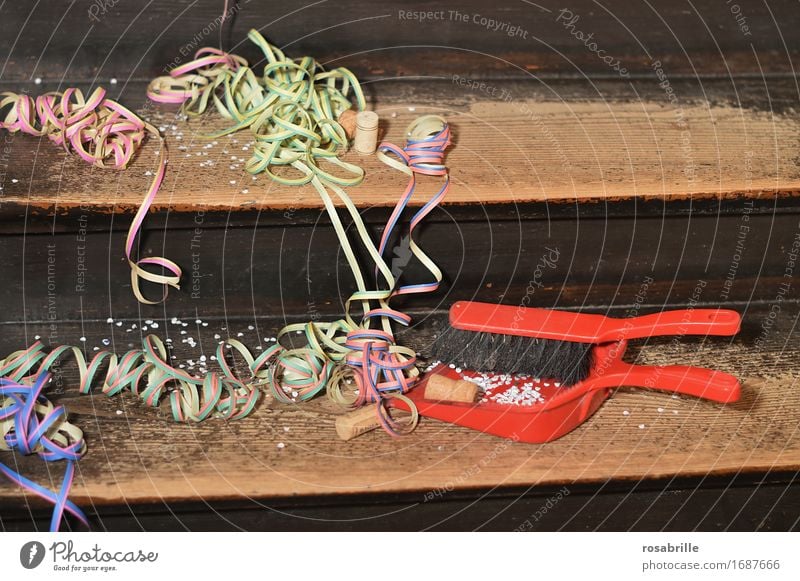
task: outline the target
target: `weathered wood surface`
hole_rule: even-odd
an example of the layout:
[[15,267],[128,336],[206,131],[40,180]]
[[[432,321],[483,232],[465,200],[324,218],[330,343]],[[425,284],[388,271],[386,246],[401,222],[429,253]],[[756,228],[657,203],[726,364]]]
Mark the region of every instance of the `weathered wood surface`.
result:
[[[455,141],[446,158],[453,182],[446,203],[480,205],[541,203],[610,202],[628,199],[661,201],[792,196],[800,192],[800,174],[794,152],[800,140],[800,124],[791,108],[772,108],[768,91],[751,107],[718,84],[712,101],[695,87],[688,87],[675,105],[652,82],[644,94],[634,87],[606,91],[564,88],[568,101],[557,87],[535,83],[486,82],[488,89],[474,91],[456,82],[433,83],[418,93],[396,84],[379,87],[376,99],[387,141],[403,144],[405,127],[420,114],[442,114],[452,125]],[[263,210],[290,212],[323,207],[314,188],[281,187],[263,175],[254,177],[243,171],[252,144],[246,132],[209,141],[206,136],[227,124],[215,114],[183,122],[165,110],[149,107],[145,114],[166,135],[170,159],[166,180],[153,206],[155,210],[184,212],[205,211],[229,212]],[[97,212],[125,212],[137,208],[156,168],[158,143],[150,138],[126,171],[99,170],[43,140],[18,134],[4,137],[1,210],[5,214],[60,214],[79,208]],[[361,208],[392,206],[406,183],[404,176],[382,164],[375,156],[363,157],[350,151],[343,159],[362,165],[368,175],[360,186],[347,189],[350,196]],[[437,179],[421,179],[415,203],[423,203],[425,191],[435,191]],[[790,98],[792,87],[784,83],[777,92]],[[130,98],[140,102],[140,93]]]
[[[77,396],[69,366],[65,367],[64,395],[57,400],[69,407],[72,419],[84,429],[90,451],[80,463],[73,497],[88,508],[121,502],[142,503],[175,500],[218,500],[243,498],[276,498],[297,495],[344,495],[373,492],[418,494],[420,502],[436,490],[572,484],[680,476],[705,476],[755,472],[794,471],[800,469],[800,397],[797,388],[797,305],[785,302],[775,323],[762,337],[762,325],[768,320],[770,307],[746,309],[744,331],[734,340],[654,340],[638,349],[638,361],[653,364],[675,363],[707,366],[737,374],[744,382],[741,402],[723,406],[694,399],[632,389],[619,389],[590,420],[564,438],[544,446],[517,443],[425,419],[414,434],[398,441],[376,431],[346,443],[338,440],[333,424],[338,410],[322,397],[306,404],[286,406],[265,398],[250,418],[236,422],[208,421],[195,426],[177,425],[129,397]],[[249,321],[231,320],[221,332],[221,322],[211,320],[208,327],[189,325],[189,334],[202,340],[194,350],[179,342],[178,327],[162,320],[159,332],[174,336],[179,362],[212,352],[213,333],[244,333],[243,340],[251,346],[275,332],[274,328],[248,330]],[[114,347],[123,351],[138,333],[104,324],[59,326],[59,341],[73,341],[85,334],[87,351],[114,335]],[[60,470],[31,457],[25,458],[4,454],[2,458],[38,480],[58,482]],[[40,332],[47,339],[44,326],[8,327],[1,340],[4,353],[22,346]],[[0,484],[0,501],[9,510],[23,502],[38,503],[4,480]],[[411,330],[402,339],[425,353],[435,325],[427,324]]]

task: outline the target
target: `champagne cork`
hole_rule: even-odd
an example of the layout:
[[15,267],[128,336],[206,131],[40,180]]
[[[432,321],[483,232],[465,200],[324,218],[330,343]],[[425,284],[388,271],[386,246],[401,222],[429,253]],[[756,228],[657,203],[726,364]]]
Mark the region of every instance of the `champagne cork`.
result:
[[379,119],[378,115],[372,111],[360,111],[356,117],[356,123],[354,145],[356,152],[362,155],[369,155],[374,153],[377,148]]
[[[376,413],[376,409],[374,404],[370,404],[343,415],[338,416],[335,423],[337,433],[341,439],[347,441],[380,427],[381,425]],[[394,410],[391,414],[401,416],[411,414],[398,410]]]
[[338,120],[339,123],[343,128],[348,139],[353,140],[356,130],[356,122],[357,112],[352,108],[344,111],[339,115]]
[[424,395],[425,399],[440,401],[459,402],[472,403],[477,399],[478,393],[478,386],[474,383],[464,380],[454,380],[438,374],[429,375],[425,388]]

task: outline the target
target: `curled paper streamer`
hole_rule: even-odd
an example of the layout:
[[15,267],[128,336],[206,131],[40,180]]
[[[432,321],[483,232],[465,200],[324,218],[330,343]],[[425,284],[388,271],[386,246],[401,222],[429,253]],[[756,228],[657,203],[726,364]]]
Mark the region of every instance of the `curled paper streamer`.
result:
[[[257,30],[251,30],[247,37],[263,51],[266,64],[258,76],[243,58],[212,48],[199,49],[194,60],[171,70],[169,76],[155,78],[148,87],[148,97],[155,102],[182,105],[183,112],[190,116],[199,115],[213,108],[224,118],[233,122],[229,128],[208,137],[214,138],[247,129],[251,132],[254,142],[253,152],[245,167],[252,174],[265,173],[282,185],[302,185],[311,182],[314,177],[343,186],[357,185],[363,180],[364,172],[360,167],[340,160],[336,154],[349,143],[344,130],[337,120],[341,113],[352,107],[351,97],[360,109],[365,109],[365,99],[357,78],[348,70],[342,67],[327,72],[312,57],[290,60],[277,48],[269,44]],[[277,167],[293,166],[299,162],[305,168],[292,175],[274,173]],[[323,168],[323,161],[345,174],[337,175]]]
[[46,462],[66,461],[64,476],[58,492],[54,492],[32,481],[0,462],[0,472],[14,482],[46,500],[54,505],[50,528],[51,533],[58,530],[65,511],[77,517],[83,524],[89,526],[85,514],[68,498],[74,475],[74,464],[83,454],[86,448],[82,431],[68,421],[66,410],[61,406],[54,406],[42,393],[42,389],[49,379],[49,373],[43,373],[36,378],[31,386],[0,377],[0,450],[12,450],[24,455],[36,454]]
[[[134,295],[143,304],[156,304],[166,299],[169,287],[179,288],[181,269],[174,262],[162,257],[155,257],[133,260],[134,243],[143,221],[163,181],[167,162],[166,146],[155,127],[145,122],[132,112],[117,102],[107,98],[105,90],[97,87],[87,99],[79,89],[70,88],[64,91],[47,93],[34,98],[27,95],[7,92],[0,94],[0,127],[13,133],[18,131],[36,136],[45,136],[69,153],[75,154],[88,163],[101,168],[125,169],[148,133],[159,139],[160,146],[158,168],[141,205],[129,229],[125,247],[125,254],[131,269],[131,282]],[[146,299],[141,292],[140,283],[142,279],[164,286],[163,296],[157,301]],[[150,265],[157,266],[172,274],[157,274],[144,269]]]
[[[237,378],[225,357],[225,344],[219,344],[216,356],[223,371],[210,373],[203,377],[196,377],[167,364],[168,352],[163,342],[154,334],[143,338],[142,348],[130,350],[120,357],[109,351],[98,351],[88,363],[82,351],[75,346],[61,345],[47,352],[39,340],[26,350],[14,352],[0,362],[0,450],[15,450],[23,454],[38,454],[45,461],[67,460],[65,475],[59,492],[55,493],[35,483],[0,462],[0,471],[13,481],[54,504],[51,532],[58,529],[64,511],[71,513],[88,526],[86,516],[68,498],[74,472],[74,464],[86,450],[81,429],[67,421],[66,410],[61,406],[55,406],[40,393],[50,377],[49,369],[59,361],[71,357],[77,364],[80,379],[79,392],[86,395],[98,386],[105,395],[112,396],[126,390],[138,396],[149,406],[156,407],[166,400],[173,419],[179,422],[199,422],[211,417],[234,420],[246,417],[254,408],[259,397],[258,378],[255,373],[247,384]],[[246,350],[238,341],[232,340],[232,346],[241,352]]]
[[245,384],[234,376],[224,357],[223,343],[218,346],[217,358],[222,367],[222,373],[211,372],[204,377],[196,377],[167,364],[168,352],[163,342],[156,335],[149,335],[142,340],[142,348],[129,350],[121,357],[109,351],[99,350],[89,362],[79,347],[64,345],[58,346],[47,352],[39,340],[26,350],[14,352],[0,362],[0,377],[6,377],[13,381],[25,383],[47,371],[58,361],[66,357],[72,358],[77,364],[80,376],[79,392],[87,395],[97,385],[105,395],[112,396],[126,390],[138,396],[149,406],[158,407],[166,397],[173,419],[180,422],[198,422],[215,415],[224,419],[239,419],[249,414],[257,403],[258,391],[255,386]]
[[[213,108],[232,125],[211,138],[247,129],[252,135],[255,147],[245,167],[251,174],[265,173],[282,185],[312,184],[324,204],[359,289],[347,301],[345,318],[331,322],[312,322],[289,325],[280,330],[277,343],[256,358],[242,344],[231,343],[249,363],[251,373],[270,388],[277,400],[287,403],[308,400],[327,388],[328,395],[340,404],[351,406],[374,404],[385,430],[395,436],[414,428],[418,416],[414,412],[405,423],[396,422],[387,411],[386,398],[400,397],[413,386],[418,375],[415,351],[395,343],[391,324],[409,325],[411,317],[390,307],[388,301],[393,295],[427,292],[437,289],[443,274],[411,238],[411,253],[431,272],[434,282],[399,287],[383,256],[387,241],[414,191],[416,174],[445,176],[444,186],[412,218],[408,235],[445,196],[449,183],[442,156],[450,143],[450,128],[440,117],[424,116],[409,127],[409,141],[404,149],[382,143],[381,160],[409,176],[409,184],[393,213],[379,248],[375,245],[355,205],[343,188],[359,184],[365,175],[361,168],[336,157],[349,141],[337,118],[351,107],[351,98],[362,111],[365,107],[364,95],[355,76],[344,67],[326,71],[310,57],[291,60],[254,30],[248,36],[263,52],[266,63],[260,75],[252,70],[245,59],[210,47],[197,51],[195,60],[170,71],[170,75],[152,80],[147,95],[156,102],[180,104],[187,115],[199,115]],[[375,265],[378,289],[369,289],[336,207],[338,202],[350,216],[357,237]],[[288,339],[299,332],[305,344],[292,348]],[[357,387],[357,396],[348,395],[347,380]]]
[[[342,188],[314,177],[311,182],[323,200],[359,289],[347,300],[346,318],[331,322],[309,322],[285,326],[278,334],[278,342],[255,359],[243,345],[231,342],[249,362],[251,372],[266,384],[278,400],[287,403],[310,399],[327,387],[328,396],[337,403],[351,407],[374,404],[384,429],[393,436],[408,432],[415,426],[418,418],[414,404],[406,401],[413,414],[404,421],[395,421],[388,412],[387,399],[401,396],[413,386],[418,375],[415,351],[395,343],[391,323],[408,325],[411,317],[389,306],[390,297],[400,294],[431,292],[437,289],[442,279],[442,273],[413,240],[413,230],[443,199],[449,188],[447,169],[442,163],[444,154],[451,141],[449,125],[440,117],[428,116],[419,119],[408,128],[409,141],[403,149],[388,143],[381,144],[380,151],[396,155],[401,161],[385,155],[380,159],[409,176],[409,184],[391,215],[379,248],[374,245],[357,209]],[[382,256],[391,233],[414,192],[417,174],[444,177],[444,184],[415,214],[410,221],[408,234],[411,251],[432,274],[433,281],[414,285],[399,286]],[[350,215],[359,239],[375,263],[377,273],[383,277],[382,289],[369,290],[329,191],[335,193]],[[299,331],[305,343],[304,347],[292,349],[284,347]],[[358,305],[362,311],[360,318],[351,313]],[[351,393],[353,384],[358,392],[354,398]]]

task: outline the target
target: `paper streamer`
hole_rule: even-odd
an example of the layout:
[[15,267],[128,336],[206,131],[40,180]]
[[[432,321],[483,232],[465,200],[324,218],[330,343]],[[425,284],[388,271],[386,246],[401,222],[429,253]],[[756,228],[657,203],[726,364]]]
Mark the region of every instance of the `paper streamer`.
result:
[[[224,118],[233,122],[230,127],[208,137],[215,138],[243,130],[250,130],[254,140],[253,152],[245,167],[252,174],[265,173],[282,185],[302,185],[311,182],[315,176],[341,186],[357,185],[363,180],[364,172],[360,167],[340,160],[337,156],[340,148],[347,148],[347,136],[337,120],[341,113],[352,107],[351,97],[362,111],[365,107],[365,99],[358,81],[352,72],[342,67],[327,71],[310,56],[290,61],[279,49],[268,43],[258,31],[252,29],[247,37],[263,51],[266,62],[261,74],[255,74],[244,58],[213,48],[204,48],[197,51],[194,60],[171,70],[169,76],[158,77],[150,83],[147,94],[150,99],[158,103],[180,104],[187,115],[197,116],[213,108]],[[306,168],[295,174],[275,173],[277,168],[291,166],[299,162]],[[323,162],[335,166],[328,170],[322,167]],[[332,171],[342,171],[344,175],[335,175]]]
[[24,455],[36,454],[46,462],[65,460],[66,464],[61,486],[56,493],[26,478],[0,461],[0,472],[14,482],[46,500],[54,505],[50,528],[51,533],[58,530],[65,511],[73,515],[88,527],[86,515],[68,498],[74,474],[74,464],[86,450],[82,431],[68,421],[65,409],[61,406],[54,406],[41,392],[50,377],[49,373],[41,373],[31,386],[0,377],[0,450],[11,450]]
[[[86,450],[81,430],[67,421],[66,412],[62,406],[55,407],[40,393],[50,376],[49,371],[58,362],[70,357],[76,362],[79,374],[79,392],[86,395],[98,386],[104,395],[113,396],[127,389],[150,406],[157,407],[166,401],[173,419],[179,422],[199,422],[212,417],[234,420],[247,416],[258,402],[260,378],[254,372],[247,384],[236,377],[226,358],[226,343],[219,344],[216,355],[222,372],[212,372],[202,377],[193,376],[168,364],[168,349],[156,335],[149,335],[143,339],[142,348],[130,350],[120,357],[109,351],[99,350],[89,362],[79,348],[67,345],[58,346],[47,352],[39,340],[29,348],[11,354],[0,362],[0,450],[15,450],[23,454],[37,453],[46,461],[66,460],[65,476],[60,491],[55,493],[35,483],[0,463],[0,471],[13,481],[54,504],[51,532],[57,530],[65,509],[86,524],[86,518],[79,508],[67,500],[74,470],[74,464]],[[230,345],[241,353],[247,351],[241,343],[231,339]]]
[[[178,265],[164,257],[153,257],[134,260],[134,243],[143,221],[163,181],[167,162],[167,151],[164,141],[154,127],[117,102],[108,98],[104,89],[98,87],[87,99],[79,89],[71,88],[61,92],[50,92],[34,98],[27,95],[7,92],[0,94],[0,127],[13,133],[18,131],[35,136],[45,136],[69,153],[75,154],[88,163],[101,168],[125,169],[148,134],[158,139],[160,144],[158,168],[129,229],[125,247],[125,254],[131,269],[131,282],[134,295],[143,304],[157,304],[166,299],[170,287],[178,288],[182,272]],[[150,300],[144,297],[140,288],[141,279],[164,286],[161,300]],[[161,274],[147,270],[149,266],[159,267],[172,274]]]
[[101,349],[89,361],[78,347],[66,345],[57,346],[48,352],[39,340],[26,350],[14,352],[0,362],[0,376],[20,383],[30,383],[32,379],[51,369],[56,362],[71,357],[77,364],[80,378],[79,393],[87,394],[97,387],[106,395],[113,396],[125,390],[135,394],[151,407],[158,407],[166,397],[173,420],[181,422],[198,422],[213,416],[225,419],[240,419],[252,411],[258,398],[257,385],[246,384],[235,376],[225,360],[224,342],[218,346],[217,357],[222,369],[222,373],[212,372],[202,377],[193,376],[168,364],[168,351],[163,342],[155,335],[149,335],[142,340],[142,349],[131,349],[121,356]]
[[[209,137],[213,138],[244,130],[251,132],[254,142],[253,152],[245,167],[251,174],[265,173],[280,184],[293,186],[311,184],[319,194],[334,227],[358,288],[346,303],[346,318],[332,322],[311,322],[286,326],[278,335],[278,343],[256,358],[242,345],[236,347],[250,364],[252,373],[267,384],[278,401],[288,403],[308,400],[327,388],[329,397],[348,407],[374,403],[385,430],[395,436],[414,428],[418,416],[413,413],[405,423],[396,422],[387,411],[386,398],[400,397],[413,386],[418,374],[415,351],[395,343],[392,324],[408,325],[411,317],[390,307],[388,301],[393,295],[435,291],[443,275],[412,238],[411,253],[431,272],[434,282],[399,287],[383,257],[386,243],[413,194],[416,174],[446,177],[444,185],[411,220],[409,234],[446,194],[449,183],[442,157],[451,140],[448,124],[437,116],[424,116],[409,127],[409,141],[404,149],[382,143],[381,161],[409,175],[409,184],[394,211],[380,248],[376,247],[358,211],[343,188],[361,183],[365,174],[361,168],[336,157],[349,141],[337,118],[352,107],[351,98],[362,111],[365,107],[364,95],[355,76],[344,67],[326,71],[310,57],[291,60],[253,29],[247,36],[262,50],[266,63],[260,75],[253,71],[245,59],[213,48],[199,49],[195,59],[150,82],[147,95],[155,102],[181,104],[186,115],[198,115],[213,109],[232,123],[230,127]],[[349,214],[357,237],[375,266],[377,288],[369,289],[343,225],[337,203]],[[305,343],[294,349],[289,344],[300,333]]]

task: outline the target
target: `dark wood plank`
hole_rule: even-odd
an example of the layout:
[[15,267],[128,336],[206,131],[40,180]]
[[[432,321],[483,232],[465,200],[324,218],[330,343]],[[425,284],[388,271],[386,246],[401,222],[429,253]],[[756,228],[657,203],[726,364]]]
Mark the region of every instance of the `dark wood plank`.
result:
[[[396,301],[405,309],[429,309],[464,298],[518,304],[526,295],[531,304],[548,307],[623,306],[641,302],[654,306],[687,304],[691,300],[713,305],[734,301],[774,301],[778,295],[791,300],[800,297],[795,287],[781,293],[781,284],[797,271],[788,262],[800,229],[800,215],[767,207],[750,214],[748,201],[738,202],[738,214],[687,214],[618,218],[584,214],[582,205],[571,217],[551,220],[514,215],[501,218],[480,217],[480,208],[473,208],[472,218],[455,220],[447,208],[432,214],[417,239],[447,275],[442,288],[435,293]],[[103,320],[107,317],[207,316],[252,316],[305,317],[312,308],[323,315],[342,312],[344,300],[356,289],[332,229],[327,223],[295,224],[276,215],[261,225],[262,213],[252,224],[227,227],[223,216],[216,225],[205,225],[206,214],[188,214],[200,222],[188,228],[147,231],[141,251],[147,255],[165,253],[186,269],[181,291],[172,291],[165,306],[137,305],[131,295],[128,264],[123,260],[124,231],[81,233],[82,225],[94,223],[92,214],[60,219],[61,233],[3,236],[0,269],[20,284],[0,288],[6,322],[58,320]],[[407,280],[428,280],[414,260],[402,267]],[[546,247],[558,250],[559,261],[552,267],[539,265]],[[390,265],[397,258],[393,250],[387,253]]]
[[[419,494],[361,494],[343,497],[329,496],[271,499],[256,499],[221,502],[180,502],[105,506],[92,521],[93,530],[114,531],[407,531],[675,531],[797,531],[800,489],[797,485],[797,473],[772,473],[763,476],[739,475],[730,477],[679,478],[641,481],[634,483],[611,481],[595,484],[456,490],[434,500],[421,503]],[[45,509],[11,511],[4,508],[0,521],[0,530],[13,531],[47,530],[50,516]]]
[[[612,0],[600,4],[587,0],[575,0],[567,7],[553,0],[526,2],[508,0],[490,5],[476,0],[441,7],[419,0],[404,2],[358,0],[345,3],[307,1],[289,5],[271,0],[239,0],[232,25],[220,31],[223,0],[181,0],[169,3],[132,0],[117,2],[68,3],[57,0],[41,0],[33,5],[23,2],[4,2],[0,22],[0,37],[7,40],[1,79],[54,78],[146,78],[187,60],[196,49],[211,44],[258,58],[244,37],[250,28],[259,28],[269,39],[295,57],[310,54],[327,63],[345,65],[374,78],[401,76],[424,77],[456,71],[495,76],[556,75],[618,77],[620,73],[653,75],[652,62],[662,61],[672,75],[733,74],[761,75],[764,71],[794,73],[798,50],[798,14],[792,1],[771,1],[769,6],[743,3],[735,4],[705,0],[651,5]],[[423,20],[410,13],[436,11],[436,17]]]

